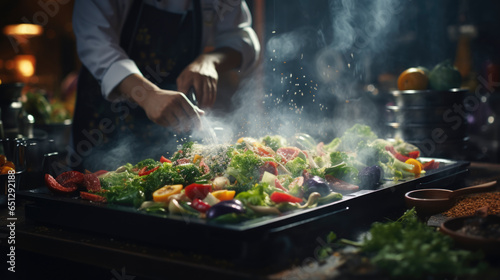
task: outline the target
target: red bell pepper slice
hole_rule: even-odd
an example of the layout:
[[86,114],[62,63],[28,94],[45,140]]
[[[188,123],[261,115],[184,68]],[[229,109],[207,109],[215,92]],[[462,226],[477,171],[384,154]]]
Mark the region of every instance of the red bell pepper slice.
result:
[[410,158],[410,157],[405,156],[396,151],[394,147],[392,146],[386,146],[385,149],[391,153],[395,158],[403,162],[404,162]]
[[73,192],[77,190],[79,188],[75,185],[74,185],[70,187],[66,187],[57,182],[55,178],[49,174],[45,174],[45,183],[49,190],[53,192],[58,193],[68,194]]
[[304,201],[302,199],[291,195],[286,193],[277,192],[273,192],[270,197],[271,201],[272,201],[275,203],[289,202],[294,203],[299,203]]
[[256,152],[259,156],[264,157],[271,157],[273,156],[271,152],[265,149],[264,147],[258,146]]
[[208,193],[212,191],[212,185],[210,184],[200,184],[194,183],[185,187],[185,192],[186,196],[192,200],[196,199],[196,198],[200,199],[204,199],[208,194]]
[[62,173],[55,178],[56,181],[64,187],[71,188],[76,188],[80,187],[83,183],[84,179],[84,174],[78,171],[67,171]]
[[411,151],[408,153],[408,157],[415,159],[416,159],[420,156],[420,152],[417,150],[415,151]]
[[431,160],[431,161],[423,163],[422,164],[422,169],[427,170],[431,170],[440,168],[439,167],[439,162],[435,161],[436,160]]
[[161,163],[165,163],[165,162],[169,163],[173,162],[172,161],[163,156],[161,156],[160,161]]
[[95,194],[94,194],[87,192],[81,191],[80,193],[80,197],[83,199],[95,202],[106,202],[106,198],[102,196]]
[[148,175],[155,171],[160,167],[158,166],[155,167],[149,170],[147,170],[147,167],[143,167],[143,168],[139,170],[138,174],[139,176],[143,176]]
[[202,213],[204,213],[208,211],[208,210],[211,206],[207,203],[206,203],[201,200],[197,198],[195,198],[192,202],[190,206],[196,210]]

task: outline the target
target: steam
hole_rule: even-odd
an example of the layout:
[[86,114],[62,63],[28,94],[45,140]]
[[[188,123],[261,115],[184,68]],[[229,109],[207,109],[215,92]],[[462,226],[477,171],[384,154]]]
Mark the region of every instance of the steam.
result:
[[[366,123],[380,136],[377,119],[377,104],[366,96],[364,87],[374,79],[369,71],[373,57],[386,48],[391,35],[398,27],[398,15],[401,10],[401,2],[397,0],[356,1],[339,0],[328,2],[327,9],[319,10],[315,9],[315,16],[295,19],[305,21],[298,28],[289,31],[271,30],[266,34],[267,42],[263,42],[264,52],[262,67],[242,83],[232,100],[235,110],[228,114],[219,115],[208,110],[204,118],[207,125],[215,129],[218,143],[232,143],[240,137],[246,136],[258,138],[267,135],[280,135],[290,138],[296,133],[307,133],[320,141],[328,142],[356,123]],[[205,132],[200,130],[183,139],[176,137],[167,140],[154,151],[156,158],[174,151],[185,141],[193,140],[203,142]],[[134,145],[133,140],[123,139],[119,146],[105,152],[109,160],[117,159]],[[290,4],[278,2],[276,6]],[[300,5],[312,5],[309,1]],[[112,162],[117,166],[124,163]],[[263,85],[262,89],[255,85]]]

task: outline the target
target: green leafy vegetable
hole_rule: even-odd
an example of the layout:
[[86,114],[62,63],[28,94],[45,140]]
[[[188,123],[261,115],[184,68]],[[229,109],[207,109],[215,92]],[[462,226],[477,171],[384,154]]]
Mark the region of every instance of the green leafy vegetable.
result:
[[370,142],[378,138],[376,134],[372,131],[370,127],[366,125],[356,124],[344,132],[343,137],[342,135],[341,140],[340,147],[341,145],[341,150],[346,151],[354,151],[360,141]]
[[190,158],[188,157],[192,156],[192,151],[194,143],[195,142],[190,141],[183,144],[181,149],[179,151],[175,152],[171,159],[173,162],[183,158]]
[[141,169],[145,167],[149,170],[150,169],[155,167],[159,165],[160,163],[154,160],[155,159],[147,158],[149,159],[145,159],[137,163],[134,167],[138,169]]
[[277,135],[271,136],[268,135],[268,136],[263,137],[261,141],[263,144],[269,147],[275,151],[279,150],[278,149],[287,145],[287,143],[286,139],[281,136]]
[[198,179],[202,174],[199,167],[192,163],[186,163],[188,164],[183,164],[173,167],[175,170],[184,180],[183,184],[186,185],[196,182]]
[[227,170],[228,174],[236,178],[237,183],[241,184],[256,183],[258,182],[260,175],[259,171],[259,167],[263,165],[264,161],[257,155],[250,151],[245,151],[247,152],[235,154],[232,159]]
[[301,176],[303,172],[307,167],[307,162],[303,159],[301,157],[297,157],[292,160],[287,162],[285,165],[286,168],[291,172],[293,177]]
[[175,169],[171,163],[163,163],[157,170],[153,172],[148,175],[139,177],[135,179],[139,185],[142,185],[146,199],[151,200],[152,198],[152,193],[158,189],[166,185],[179,184],[183,184],[185,181],[184,177]]
[[474,253],[470,251],[455,249],[453,245],[453,241],[450,237],[439,232],[423,223],[418,220],[415,209],[412,209],[405,212],[403,216],[396,221],[381,223],[374,223],[369,231],[370,235],[363,240],[361,244],[361,251],[368,253],[372,256],[371,261],[378,267],[394,277],[399,277],[421,279],[429,275],[470,275],[478,273],[485,268],[486,263],[478,263],[482,256],[481,253]]
[[107,191],[101,194],[107,199],[108,203],[127,206],[132,206],[138,208],[145,200],[145,196],[142,188],[140,185],[131,183],[133,184],[119,185],[113,186],[107,189]]
[[239,194],[234,198],[239,200],[244,204],[249,204],[259,206],[264,206],[268,205],[269,201],[269,196],[265,191],[266,185],[268,184],[257,184],[256,186],[249,190],[248,191],[239,193]]

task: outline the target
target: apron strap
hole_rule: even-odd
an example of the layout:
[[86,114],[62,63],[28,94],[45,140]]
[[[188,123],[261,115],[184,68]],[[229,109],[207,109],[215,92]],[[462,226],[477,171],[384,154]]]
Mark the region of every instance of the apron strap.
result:
[[194,14],[193,21],[194,33],[193,31],[195,46],[193,49],[194,52],[193,57],[197,57],[201,52],[201,48],[202,32],[202,24],[203,18],[202,20],[201,5],[200,0],[193,0],[193,10]]
[[[132,37],[136,32],[138,28],[139,23],[137,19],[142,12],[143,4],[143,0],[134,0],[127,16],[127,20],[126,20],[122,29],[120,40],[120,44],[124,49],[128,53],[130,53],[132,46]],[[129,32],[123,32],[123,30],[129,30]]]

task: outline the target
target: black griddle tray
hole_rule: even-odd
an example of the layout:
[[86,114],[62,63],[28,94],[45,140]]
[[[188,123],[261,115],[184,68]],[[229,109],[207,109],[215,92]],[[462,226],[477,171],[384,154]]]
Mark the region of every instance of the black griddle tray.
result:
[[469,162],[440,159],[433,159],[440,162],[440,169],[428,171],[424,176],[405,181],[387,182],[375,190],[363,190],[344,196],[342,200],[310,209],[292,211],[279,216],[259,218],[235,224],[221,224],[189,216],[149,213],[129,207],[90,202],[76,197],[68,197],[51,194],[46,187],[25,191],[19,191],[17,195],[26,201],[26,220],[40,223],[65,227],[116,238],[123,238],[167,248],[212,255],[229,259],[246,264],[262,264],[272,260],[297,257],[301,250],[298,245],[315,240],[330,231],[334,231],[338,235],[352,234],[355,230],[363,225],[369,225],[377,215],[388,215],[398,209],[404,209],[404,193],[414,189],[432,187],[458,186],[466,173]]

